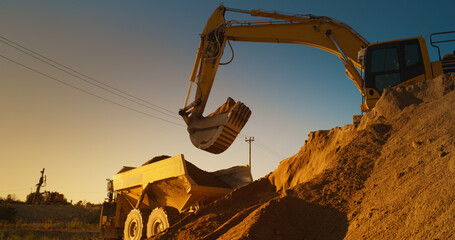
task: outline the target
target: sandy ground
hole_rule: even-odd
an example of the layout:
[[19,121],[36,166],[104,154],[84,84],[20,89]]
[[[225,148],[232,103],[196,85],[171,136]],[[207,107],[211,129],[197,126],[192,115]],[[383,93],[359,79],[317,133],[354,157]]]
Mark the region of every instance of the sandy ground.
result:
[[156,239],[342,239],[455,239],[455,233],[455,130],[455,75],[446,75],[416,85],[387,89],[374,110],[364,115],[359,126],[349,125],[328,130],[312,132],[305,144],[296,155],[282,161],[277,169],[269,175],[240,189],[186,217]]

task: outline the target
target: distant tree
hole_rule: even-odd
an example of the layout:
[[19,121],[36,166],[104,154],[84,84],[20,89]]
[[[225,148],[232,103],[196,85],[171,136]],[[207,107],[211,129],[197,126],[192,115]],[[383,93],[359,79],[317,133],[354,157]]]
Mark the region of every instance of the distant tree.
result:
[[72,205],[72,203],[67,201],[69,200],[65,197],[64,196],[62,203],[64,205]]
[[22,203],[24,203],[17,199],[17,198],[15,194],[8,194],[6,198],[4,199],[0,198],[0,203],[15,204]]

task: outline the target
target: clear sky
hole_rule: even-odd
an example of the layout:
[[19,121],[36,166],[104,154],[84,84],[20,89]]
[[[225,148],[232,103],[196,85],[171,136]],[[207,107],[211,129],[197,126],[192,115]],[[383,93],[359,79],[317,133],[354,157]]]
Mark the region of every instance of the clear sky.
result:
[[[42,168],[46,168],[47,186],[41,190],[58,191],[74,202],[85,200],[96,203],[102,202],[106,194],[105,179],[110,178],[123,166],[139,166],[153,156],[184,154],[187,159],[202,169],[210,171],[248,163],[248,146],[244,137],[254,136],[252,172],[255,179],[261,178],[276,168],[280,161],[297,153],[311,131],[326,129],[351,123],[352,115],[360,113],[361,96],[351,81],[345,77],[341,61],[333,55],[310,47],[294,45],[232,42],[236,57],[230,65],[220,67],[206,110],[207,114],[223,103],[228,96],[247,104],[253,113],[242,134],[226,152],[215,155],[198,150],[191,144],[184,123],[177,114],[185,100],[200,35],[208,18],[219,4],[234,8],[275,10],[285,12],[328,16],[349,24],[371,42],[390,40],[418,36],[428,37],[433,32],[455,30],[453,15],[455,1],[341,1],[337,0],[323,1],[183,1],[155,0],[151,1],[83,0],[74,1],[0,0],[0,35],[92,78],[171,111],[169,116],[115,96],[41,62],[0,41],[0,133],[0,197],[13,194],[24,201],[27,194],[34,190]],[[63,84],[67,83],[108,100],[104,100]],[[227,18],[241,20],[249,17],[228,13]],[[429,46],[431,59],[436,60],[437,52]],[[24,67],[36,69],[47,77]],[[129,107],[122,107],[109,101]]]

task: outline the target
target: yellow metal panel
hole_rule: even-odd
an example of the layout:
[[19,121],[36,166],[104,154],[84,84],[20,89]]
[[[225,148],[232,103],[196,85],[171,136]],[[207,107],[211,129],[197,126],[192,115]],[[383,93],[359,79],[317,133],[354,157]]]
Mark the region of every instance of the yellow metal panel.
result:
[[334,54],[339,57],[343,57],[336,47],[326,35],[326,30],[331,30],[332,34],[344,52],[357,68],[360,68],[360,64],[357,62],[358,52],[362,47],[366,47],[367,43],[346,29],[332,23],[313,23],[310,21],[307,23],[280,24],[249,25],[243,26],[233,26],[225,29],[225,35],[228,40],[251,42],[264,42],[289,43],[305,45],[321,49]]
[[365,102],[366,110],[369,110],[373,108],[378,100],[379,100],[380,96],[379,92],[375,89],[371,88],[366,88],[365,91]]
[[442,74],[443,72],[443,70],[442,65],[440,61],[436,61],[438,62],[433,62],[431,63],[432,75],[433,75],[432,77],[434,78]]
[[196,196],[188,193],[187,198],[182,205],[177,208],[180,212],[181,212],[186,209],[191,207],[192,206],[197,205],[197,201],[199,201],[201,199],[200,196]]
[[[214,12],[208,20],[203,32],[201,36],[201,41],[195,62],[195,66],[193,70],[196,70],[199,65],[200,67],[197,84],[200,91],[196,91],[195,99],[202,99],[200,106],[195,107],[196,110],[200,109],[200,113],[202,114],[208,99],[218,67],[226,42],[224,41],[218,42],[219,46],[218,52],[213,57],[212,55],[208,56],[209,51],[207,49],[213,49],[213,42],[208,39],[210,34],[224,24],[224,11],[225,13],[224,7],[219,7]],[[196,76],[196,72],[193,72],[190,81],[194,81],[194,77]]]
[[[419,75],[415,77],[408,80],[407,81],[397,85],[398,86],[405,86],[412,85],[425,80],[426,78],[426,74],[423,74]],[[431,71],[430,69],[430,73],[431,75]]]
[[[143,200],[141,207],[153,208],[157,206],[171,206],[181,211],[192,206],[204,205],[222,197],[233,190],[228,188],[201,186],[190,176],[191,173],[197,179],[198,174],[204,173],[201,169],[197,171],[184,160],[183,154],[173,157],[115,174],[113,182],[114,190],[121,194],[131,207],[135,206],[140,198],[142,193],[146,193]],[[204,181],[198,183],[200,184],[210,184],[209,180],[202,178]]]
[[189,188],[187,197],[188,196],[185,202],[178,208],[180,212],[181,211],[184,210],[192,206],[197,206],[195,205],[203,204],[204,201],[208,199],[212,199],[212,200],[220,198],[233,191],[232,190],[232,189],[221,188],[211,187],[196,185],[192,185],[190,189]]
[[182,176],[186,174],[184,159],[183,155],[179,155],[174,157],[173,157],[143,166],[124,172],[114,175],[113,183],[115,191],[132,187],[139,186],[145,187],[149,183],[169,178],[175,177]]
[[[424,63],[425,71],[425,75],[424,79],[418,79],[422,81],[426,79],[427,80],[432,79],[436,76],[433,76],[433,72],[431,66],[431,64],[426,43],[424,39],[421,37],[415,37],[418,39],[421,50],[422,58]],[[413,83],[416,82],[415,80]]]

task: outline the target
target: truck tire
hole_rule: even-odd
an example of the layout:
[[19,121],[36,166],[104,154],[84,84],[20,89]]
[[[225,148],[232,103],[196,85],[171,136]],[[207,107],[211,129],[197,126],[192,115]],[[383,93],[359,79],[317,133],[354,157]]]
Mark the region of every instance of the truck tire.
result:
[[147,238],[149,238],[164,231],[171,226],[177,222],[180,217],[180,214],[178,210],[174,208],[170,207],[160,207],[154,209],[149,216],[147,224]]
[[145,221],[146,217],[143,217],[143,215],[139,209],[134,209],[130,211],[130,212],[127,216],[124,227],[124,239],[127,240],[139,240],[145,237]]

